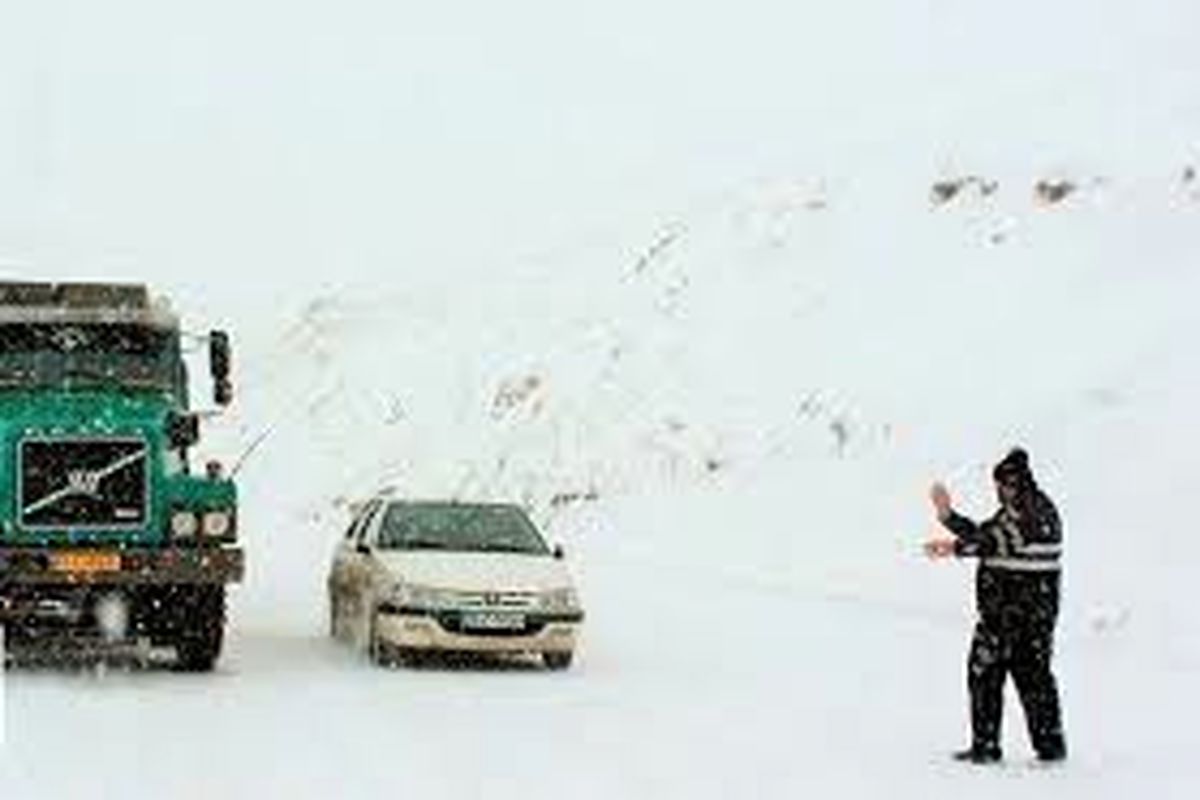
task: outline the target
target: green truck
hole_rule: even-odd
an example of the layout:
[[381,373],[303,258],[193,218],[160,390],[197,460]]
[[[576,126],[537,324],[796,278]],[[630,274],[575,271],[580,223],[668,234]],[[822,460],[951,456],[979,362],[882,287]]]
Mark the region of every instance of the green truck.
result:
[[118,647],[173,648],[179,669],[210,671],[220,656],[225,626],[226,587],[243,577],[243,552],[237,545],[237,488],[216,461],[195,469],[188,454],[199,441],[201,415],[191,408],[185,346],[207,346],[214,403],[225,407],[232,397],[229,335],[217,330],[203,336],[184,334],[169,304],[140,285],[108,284],[0,282],[0,617],[9,654],[86,651]]

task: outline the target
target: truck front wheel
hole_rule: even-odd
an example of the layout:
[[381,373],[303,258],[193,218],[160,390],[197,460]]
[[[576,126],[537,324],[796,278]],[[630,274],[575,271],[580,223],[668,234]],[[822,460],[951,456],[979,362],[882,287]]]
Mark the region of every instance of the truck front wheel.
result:
[[225,611],[225,587],[221,585],[197,585],[188,587],[181,587],[176,596],[176,606],[174,610],[177,622],[175,643],[178,669],[188,672],[207,672],[213,669],[222,649]]

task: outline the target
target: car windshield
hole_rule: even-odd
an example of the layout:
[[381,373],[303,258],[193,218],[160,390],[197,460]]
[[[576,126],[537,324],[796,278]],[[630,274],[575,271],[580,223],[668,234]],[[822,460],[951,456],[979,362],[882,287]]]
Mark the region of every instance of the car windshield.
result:
[[383,549],[406,550],[441,550],[463,552],[506,552],[544,555],[549,552],[545,542],[522,510],[512,505],[470,505],[447,503],[411,503],[400,502],[390,504],[382,521],[378,546]]

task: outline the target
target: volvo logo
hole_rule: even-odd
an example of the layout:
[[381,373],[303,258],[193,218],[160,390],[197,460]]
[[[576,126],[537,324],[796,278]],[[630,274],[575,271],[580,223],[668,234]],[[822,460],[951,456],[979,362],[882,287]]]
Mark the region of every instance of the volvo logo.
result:
[[67,487],[72,493],[95,497],[99,495],[99,485],[104,475],[97,471],[87,470],[70,470],[67,476]]

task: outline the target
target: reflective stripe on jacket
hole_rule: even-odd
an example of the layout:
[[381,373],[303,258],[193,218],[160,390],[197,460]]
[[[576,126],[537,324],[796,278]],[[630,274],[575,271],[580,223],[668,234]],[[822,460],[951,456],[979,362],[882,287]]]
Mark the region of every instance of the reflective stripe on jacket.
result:
[[1020,503],[1021,508],[1001,507],[993,516],[981,523],[977,523],[953,511],[941,523],[956,536],[955,553],[960,557],[978,557],[982,566],[1001,570],[1024,572],[1046,572],[1059,570],[1062,551],[1062,531],[1060,518],[1054,505],[1045,494],[1035,489],[1027,501]]

